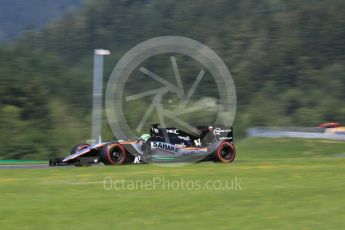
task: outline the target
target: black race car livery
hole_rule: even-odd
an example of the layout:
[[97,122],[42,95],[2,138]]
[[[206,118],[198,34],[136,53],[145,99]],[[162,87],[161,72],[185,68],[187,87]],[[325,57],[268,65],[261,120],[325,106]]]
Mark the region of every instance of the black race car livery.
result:
[[233,140],[233,129],[231,126],[215,125],[197,127],[197,134],[190,134],[179,129],[173,128],[160,128],[158,124],[153,124],[150,130],[150,133],[146,139],[140,138],[136,140],[105,142],[100,142],[94,145],[84,144],[79,144],[73,147],[70,155],[64,158],[56,158],[49,161],[49,166],[54,166],[73,165],[78,166],[89,165],[102,162],[106,165],[116,165],[128,163],[174,162],[195,162],[209,160],[227,163],[231,163],[235,158],[236,152]]

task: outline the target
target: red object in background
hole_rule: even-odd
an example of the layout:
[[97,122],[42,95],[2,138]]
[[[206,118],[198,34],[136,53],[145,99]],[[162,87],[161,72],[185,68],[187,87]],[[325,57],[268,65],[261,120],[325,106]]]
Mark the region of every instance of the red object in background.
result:
[[318,126],[321,128],[336,128],[341,126],[340,123],[336,122],[325,122],[327,123],[322,123]]

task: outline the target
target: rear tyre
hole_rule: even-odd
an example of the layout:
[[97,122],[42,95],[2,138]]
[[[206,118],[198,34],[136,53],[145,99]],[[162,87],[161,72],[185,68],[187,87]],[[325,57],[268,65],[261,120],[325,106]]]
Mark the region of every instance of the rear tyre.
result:
[[72,148],[70,152],[72,153],[70,154],[74,154],[77,153],[77,152],[89,147],[91,146],[88,144],[78,144],[76,145]]
[[111,143],[106,145],[101,149],[100,154],[100,161],[104,163],[106,165],[116,165],[125,163],[127,156],[127,154],[124,148],[121,144],[115,143]]
[[233,143],[227,142],[222,142],[218,147],[216,151],[215,156],[216,160],[223,163],[230,163],[233,161],[234,161],[236,155],[236,151]]

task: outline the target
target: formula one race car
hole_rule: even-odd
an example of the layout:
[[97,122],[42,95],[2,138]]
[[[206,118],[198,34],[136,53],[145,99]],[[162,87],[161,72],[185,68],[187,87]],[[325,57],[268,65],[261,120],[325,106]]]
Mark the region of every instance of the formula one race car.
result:
[[101,162],[107,165],[117,165],[127,163],[140,163],[163,162],[196,162],[206,160],[216,161],[226,163],[230,163],[235,159],[236,151],[233,142],[233,129],[231,126],[227,127],[220,125],[214,125],[202,127],[197,127],[198,133],[196,136],[175,128],[159,128],[159,124],[153,124],[150,130],[150,134],[144,134],[139,139],[131,141],[101,142],[93,145],[85,144],[79,144],[73,147],[70,155],[64,158],[56,158],[49,161],[49,166],[62,166],[66,165],[85,166]]

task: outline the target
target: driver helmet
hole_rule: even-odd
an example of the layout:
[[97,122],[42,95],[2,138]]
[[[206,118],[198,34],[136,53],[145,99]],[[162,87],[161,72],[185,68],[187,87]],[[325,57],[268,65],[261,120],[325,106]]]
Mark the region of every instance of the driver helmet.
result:
[[142,134],[140,137],[141,140],[146,141],[151,137],[150,134]]

